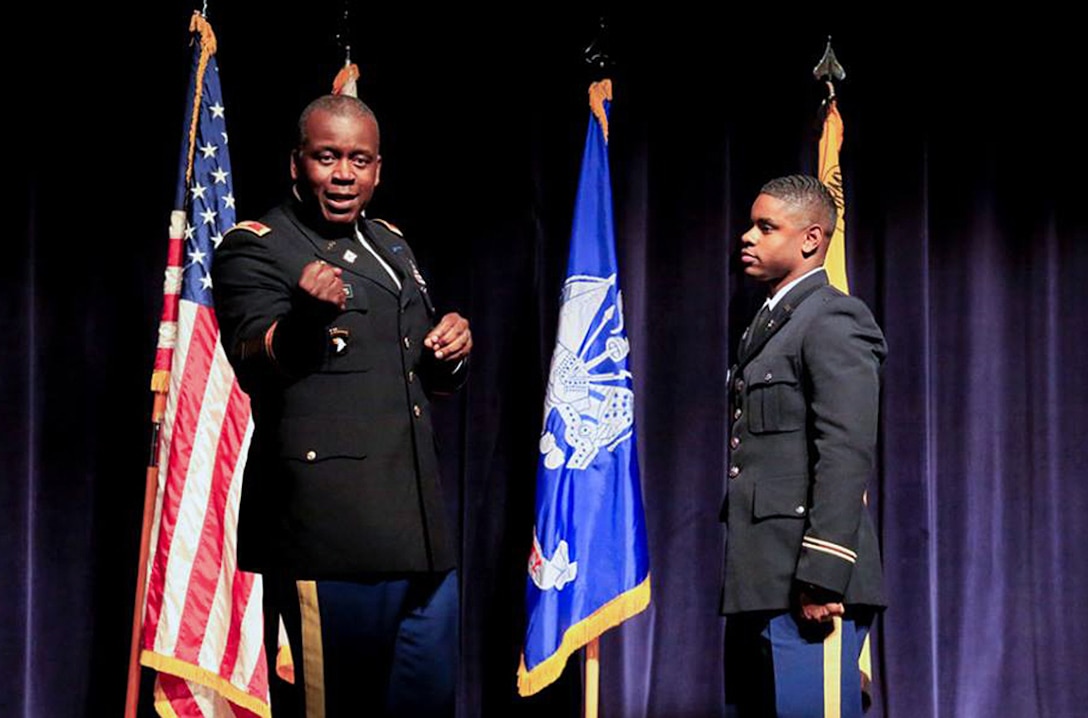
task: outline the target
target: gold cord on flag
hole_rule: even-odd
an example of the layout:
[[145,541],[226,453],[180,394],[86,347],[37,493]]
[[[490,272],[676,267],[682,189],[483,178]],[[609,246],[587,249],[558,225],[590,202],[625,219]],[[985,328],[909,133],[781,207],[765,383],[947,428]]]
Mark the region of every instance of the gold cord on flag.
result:
[[193,110],[189,131],[189,141],[186,172],[186,185],[190,184],[196,143],[196,136],[199,123],[199,110],[202,98],[204,73],[209,59],[215,54],[217,47],[215,35],[210,24],[200,12],[194,11],[190,25],[190,32],[198,33],[201,50],[196,75],[195,98],[192,104]]
[[[196,137],[199,126],[199,114],[202,101],[204,74],[209,60],[217,51],[217,41],[211,25],[200,11],[194,11],[190,23],[190,32],[197,35],[196,41],[200,43],[200,53],[194,91],[193,110],[188,133],[188,143],[186,167],[186,186],[191,184],[193,164],[196,147]],[[171,373],[169,368],[154,369],[151,382],[151,391],[156,394],[152,419],[154,423],[160,421],[164,413],[165,407],[164,395],[168,392]],[[185,214],[179,209],[171,214],[170,238],[180,238],[184,232]]]
[[336,95],[345,95],[358,98],[357,80],[360,78],[360,72],[357,65],[349,61],[345,61],[345,65],[338,73],[334,79],[332,93]]
[[605,79],[600,81],[592,83],[589,88],[589,104],[592,112],[599,122],[602,128],[604,138],[606,143],[608,142],[609,132],[608,118],[604,106],[604,102],[613,100],[611,79]]

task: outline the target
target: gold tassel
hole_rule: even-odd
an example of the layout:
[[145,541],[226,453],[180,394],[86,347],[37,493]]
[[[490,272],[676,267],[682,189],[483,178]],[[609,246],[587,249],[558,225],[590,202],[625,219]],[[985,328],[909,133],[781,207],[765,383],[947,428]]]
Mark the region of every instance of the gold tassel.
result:
[[612,101],[612,83],[610,79],[605,79],[601,81],[592,83],[589,88],[589,102],[591,110],[598,120],[602,127],[604,137],[607,145],[609,133],[609,128],[607,115],[604,108],[604,101]]
[[211,56],[215,54],[217,47],[216,39],[211,26],[199,11],[194,11],[190,25],[190,32],[195,32],[200,35],[201,51],[196,76],[195,97],[192,105],[193,111],[189,132],[188,152],[186,174],[186,186],[190,185],[195,149],[197,132],[203,87],[203,79],[207,64]]
[[338,73],[334,79],[332,92],[336,95],[345,95],[358,98],[358,93],[356,81],[360,78],[360,72],[356,64],[346,62],[344,66]]

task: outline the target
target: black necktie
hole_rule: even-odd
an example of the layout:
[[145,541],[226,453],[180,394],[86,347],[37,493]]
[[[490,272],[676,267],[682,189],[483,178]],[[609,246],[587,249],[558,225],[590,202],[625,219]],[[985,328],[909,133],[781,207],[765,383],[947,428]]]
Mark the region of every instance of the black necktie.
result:
[[757,313],[748,329],[746,345],[748,347],[754,346],[758,340],[765,332],[767,323],[770,313],[769,305],[765,302]]

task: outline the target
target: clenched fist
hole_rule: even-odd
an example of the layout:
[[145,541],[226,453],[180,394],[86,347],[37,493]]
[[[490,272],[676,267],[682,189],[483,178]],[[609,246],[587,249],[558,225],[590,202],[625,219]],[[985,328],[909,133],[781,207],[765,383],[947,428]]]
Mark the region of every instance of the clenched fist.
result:
[[332,266],[320,260],[306,264],[297,283],[300,289],[316,299],[333,304],[343,310],[346,306],[346,299],[345,286],[341,279],[342,269]]

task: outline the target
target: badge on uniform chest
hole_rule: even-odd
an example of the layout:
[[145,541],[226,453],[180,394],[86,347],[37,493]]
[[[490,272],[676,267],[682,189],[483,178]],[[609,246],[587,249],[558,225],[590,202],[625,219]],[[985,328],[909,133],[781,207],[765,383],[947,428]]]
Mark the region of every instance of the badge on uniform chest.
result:
[[348,341],[350,337],[350,331],[346,329],[338,327],[332,327],[328,330],[334,354],[339,355],[345,354],[348,350]]

